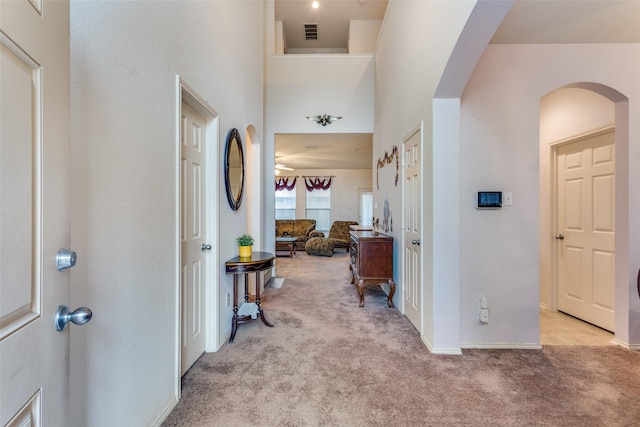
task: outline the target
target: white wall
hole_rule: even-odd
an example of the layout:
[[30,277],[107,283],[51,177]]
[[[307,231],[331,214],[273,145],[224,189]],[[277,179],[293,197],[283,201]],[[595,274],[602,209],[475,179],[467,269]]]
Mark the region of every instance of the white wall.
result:
[[286,40],[284,36],[283,23],[282,21],[276,21],[274,29],[275,29],[275,41],[274,54],[279,55],[284,55],[286,50]]
[[[95,310],[92,323],[72,333],[72,425],[153,425],[175,404],[179,387],[177,335],[178,277],[178,189],[177,108],[176,74],[180,76],[219,113],[220,144],[217,148],[219,160],[223,155],[225,135],[235,126],[243,137],[250,125],[262,132],[263,100],[263,6],[261,2],[216,1],[202,2],[169,1],[157,2],[71,1],[72,111],[72,245],[79,255],[78,267],[72,272],[72,305],[87,305]],[[223,295],[231,289],[232,279],[224,274],[223,262],[236,255],[235,237],[247,230],[247,202],[236,213],[229,210],[224,192],[224,179],[218,187],[210,190],[209,196],[220,202],[219,217],[224,233],[213,237],[219,249],[220,276],[211,279]],[[230,328],[230,307],[220,313],[224,337]]]
[[[423,245],[423,269],[433,268],[432,275],[424,277],[425,301],[423,338],[433,351],[454,351],[458,345],[473,347],[536,347],[539,343],[538,315],[540,258],[539,204],[539,150],[540,98],[554,89],[574,82],[595,82],[612,87],[632,99],[639,91],[632,74],[637,68],[637,47],[632,45],[608,45],[490,46],[467,84],[462,102],[459,147],[452,137],[456,134],[441,127],[455,116],[455,100],[437,100],[431,105],[434,82],[438,82],[445,62],[451,51],[449,43],[457,43],[456,49],[473,39],[474,23],[465,23],[465,31],[472,29],[465,37],[457,38],[472,5],[464,2],[399,2],[392,2],[384,23],[376,57],[376,127],[374,135],[374,156],[395,144],[422,119],[425,127],[424,156],[425,182],[432,182],[433,198],[424,187],[423,218],[428,221],[431,209],[433,222],[424,224],[424,236],[434,236],[430,247]],[[630,183],[639,182],[638,145],[633,142],[638,130],[631,125],[628,134],[629,145],[620,144],[617,196],[623,207],[628,198],[629,210],[619,209],[617,245],[624,254],[615,274],[624,282],[615,299],[623,318],[616,318],[616,337],[632,344],[638,341],[640,310],[634,285],[638,266],[632,262],[640,258],[640,219],[630,213],[639,208],[640,195],[632,193],[622,178]],[[514,205],[501,211],[479,212],[473,207],[477,190],[496,187],[514,193]],[[491,312],[490,325],[481,327],[477,320],[479,295],[488,295]],[[448,78],[466,72],[453,66],[469,66],[461,60],[452,65],[442,92],[455,98],[455,87],[465,87]],[[617,103],[616,122],[636,123],[632,103]],[[388,198],[399,211],[400,192],[388,185],[375,194],[377,201]],[[505,10],[473,16],[481,21]],[[460,232],[459,255],[455,250],[456,230]],[[459,294],[451,290],[456,288],[456,270],[459,274]],[[450,194],[459,194],[459,201],[451,202]],[[623,99],[612,91],[607,92],[612,98]],[[447,22],[447,28],[440,28],[437,22]],[[432,160],[427,157],[426,149],[434,155]],[[454,259],[460,259],[460,268],[456,267]],[[399,52],[411,52],[400,57]]]
[[382,21],[378,20],[350,20],[348,50],[350,54],[370,53],[374,52],[375,47]]
[[[423,196],[422,212],[423,216],[422,262],[423,276],[423,314],[422,338],[432,351],[444,353],[459,353],[459,303],[457,283],[452,283],[448,271],[458,275],[456,260],[448,257],[449,245],[457,240],[447,232],[447,224],[458,224],[452,218],[452,211],[456,216],[457,207],[450,204],[450,197],[458,193],[457,186],[446,179],[455,169],[450,168],[451,162],[457,162],[456,151],[450,151],[448,145],[434,135],[433,98],[446,65],[476,1],[439,2],[435,1],[392,1],[389,6],[381,30],[376,53],[376,94],[375,127],[373,152],[374,160],[392,150],[394,145],[400,149],[403,138],[422,122],[424,126],[424,144],[422,152]],[[374,199],[380,207],[388,199],[396,219],[394,228],[395,278],[398,284],[397,301],[402,299],[401,264],[399,255],[401,242],[401,185],[395,186],[393,180],[385,180],[377,191],[374,186]]]
[[[540,258],[541,238],[539,231],[541,204],[545,198],[540,191],[540,170],[548,169],[547,159],[540,156],[541,99],[556,88],[577,82],[595,82],[617,90],[629,99],[628,126],[619,113],[625,111],[627,103],[623,102],[616,109],[616,122],[623,128],[622,135],[628,130],[628,143],[616,139],[617,255],[617,280],[622,281],[622,290],[616,294],[616,339],[632,345],[640,341],[640,306],[634,286],[640,254],[640,219],[636,213],[640,208],[640,195],[627,186],[627,168],[629,184],[640,181],[640,111],[631,107],[640,96],[636,72],[640,66],[640,46],[628,44],[573,45],[489,45],[467,85],[462,100],[461,161],[461,341],[466,346],[526,346],[539,344],[539,271],[545,260]],[[496,211],[478,211],[473,208],[475,192],[484,189],[513,191],[513,206]],[[477,322],[477,300],[480,294],[487,295],[491,314],[489,324],[484,327]],[[545,140],[587,126],[582,122],[573,129],[561,129],[551,124],[545,127]],[[595,128],[612,120],[609,115],[589,124]],[[546,123],[550,117],[543,114]]]
[[[269,57],[267,62],[268,68],[265,79],[266,111],[268,118],[265,123],[277,133],[373,133],[373,111],[374,95],[373,88],[374,76],[373,57],[369,55],[285,55],[276,57]],[[342,120],[334,122],[329,126],[323,127],[305,117],[324,114],[342,116]]]
[[589,90],[578,88],[560,88],[542,97],[540,105],[540,143],[546,145],[614,125],[615,121],[615,113],[614,104],[603,96]]

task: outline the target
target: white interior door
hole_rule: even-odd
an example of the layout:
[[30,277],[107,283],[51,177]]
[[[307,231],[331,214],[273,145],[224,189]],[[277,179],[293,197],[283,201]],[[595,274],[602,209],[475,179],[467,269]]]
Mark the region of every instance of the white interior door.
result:
[[615,286],[615,152],[614,147],[615,133],[611,131],[561,146],[558,150],[557,161],[557,223],[558,309],[569,314],[614,332]]
[[181,179],[182,194],[181,271],[181,308],[182,312],[181,375],[185,373],[205,350],[206,340],[206,265],[207,255],[211,249],[210,243],[206,241],[207,235],[206,195],[207,191],[206,180],[206,141],[205,134],[206,118],[183,102],[182,109]]
[[420,225],[421,215],[420,205],[421,201],[420,168],[420,147],[421,131],[417,130],[403,143],[403,166],[404,170],[403,191],[404,204],[403,215],[404,237],[404,262],[403,275],[404,297],[404,312],[413,325],[421,332],[421,300],[422,296],[421,281],[420,247],[421,229]]
[[0,1],[0,121],[0,408],[0,425],[58,426],[67,425],[69,418],[69,328],[59,333],[54,327],[54,314],[58,306],[69,304],[69,272],[56,269],[56,254],[60,248],[68,247],[70,237],[69,226],[69,4],[64,1],[33,1]]

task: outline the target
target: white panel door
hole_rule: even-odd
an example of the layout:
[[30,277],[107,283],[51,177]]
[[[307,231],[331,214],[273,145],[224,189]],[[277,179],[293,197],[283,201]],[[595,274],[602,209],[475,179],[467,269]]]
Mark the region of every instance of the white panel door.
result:
[[56,268],[56,254],[60,248],[68,247],[70,239],[69,220],[69,128],[70,124],[69,77],[69,4],[64,1],[0,1],[0,316],[0,425],[59,426],[67,425],[69,418],[69,328],[59,333],[54,328],[54,314],[58,307],[69,303],[69,270],[60,272]]
[[422,293],[421,284],[420,243],[421,229],[420,225],[421,215],[420,205],[421,201],[420,168],[420,147],[421,131],[419,130],[409,137],[403,144],[403,153],[404,183],[403,187],[404,199],[403,217],[404,239],[403,273],[404,299],[404,311],[406,316],[421,333],[421,297]]
[[206,257],[210,249],[206,232],[206,169],[205,118],[184,102],[182,106],[181,189],[182,198],[181,205],[182,212],[181,243],[181,308],[182,314],[181,375],[185,373],[205,350],[206,340],[205,304],[206,300]]
[[608,330],[614,331],[615,289],[615,167],[614,132],[613,131],[564,145],[558,149],[557,164],[558,179],[557,183],[558,205],[557,219],[558,269],[558,309],[562,311]]

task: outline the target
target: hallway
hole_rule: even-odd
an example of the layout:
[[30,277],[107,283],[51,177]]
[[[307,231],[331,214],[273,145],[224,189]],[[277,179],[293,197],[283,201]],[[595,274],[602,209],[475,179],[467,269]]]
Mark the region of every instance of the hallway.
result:
[[[342,251],[329,258],[310,256],[302,251],[293,258],[278,258],[278,275],[285,279],[279,288],[266,287],[262,301],[266,316],[275,325],[272,329],[257,321],[242,325],[233,343],[227,343],[216,353],[205,353],[182,379],[182,398],[162,426],[294,426],[483,425],[502,426],[525,425],[632,425],[638,418],[638,408],[634,403],[640,386],[637,381],[639,354],[616,346],[566,346],[545,345],[541,350],[465,349],[461,355],[442,355],[430,353],[409,321],[395,309],[387,307],[386,296],[378,286],[366,287],[366,307],[358,308],[358,296],[348,271],[348,255]],[[579,329],[575,329],[571,336],[579,335]],[[556,320],[554,328],[562,329]]]

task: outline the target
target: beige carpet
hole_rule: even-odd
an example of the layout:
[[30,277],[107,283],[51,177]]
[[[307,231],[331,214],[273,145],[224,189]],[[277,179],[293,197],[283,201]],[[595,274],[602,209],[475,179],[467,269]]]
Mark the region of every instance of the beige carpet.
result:
[[277,258],[278,276],[286,278],[279,289],[266,289],[263,295],[264,314],[276,327],[268,328],[258,320],[239,326],[234,343],[224,345],[219,352],[203,355],[183,378],[183,398],[165,422],[165,426],[597,426],[635,426],[640,424],[640,353],[617,347],[546,347],[542,350],[464,350],[462,356],[431,355],[421,341],[416,330],[396,309],[387,307],[385,294],[374,286],[367,289],[364,308],[359,308],[356,289],[350,282],[348,255],[341,251],[331,258],[310,256],[300,251],[293,259]]

